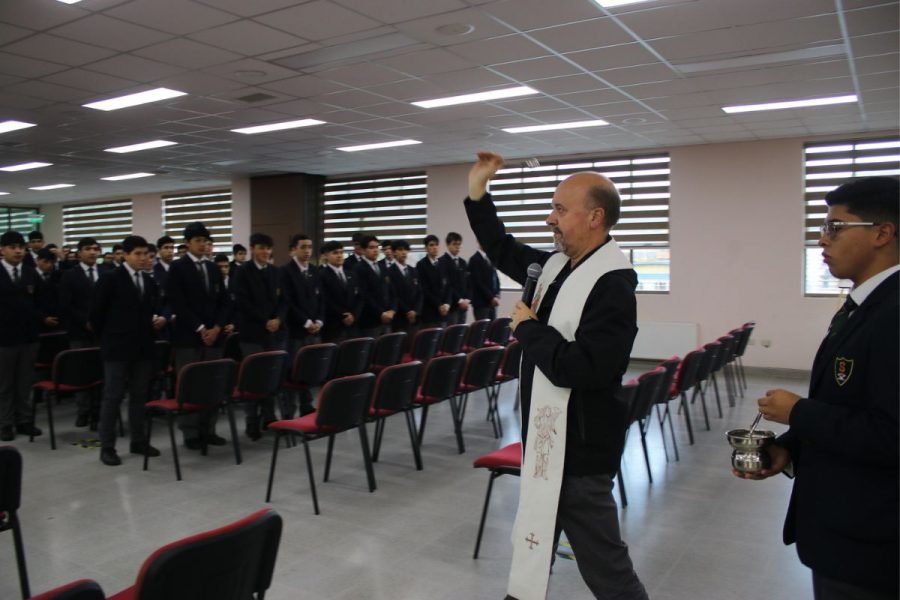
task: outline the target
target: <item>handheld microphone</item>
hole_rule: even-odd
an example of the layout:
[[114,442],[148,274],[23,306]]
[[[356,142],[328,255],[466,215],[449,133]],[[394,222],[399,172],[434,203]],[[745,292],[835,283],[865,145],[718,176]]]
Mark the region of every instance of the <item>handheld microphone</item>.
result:
[[537,282],[542,272],[542,267],[537,263],[533,263],[527,267],[527,278],[522,290],[522,302],[530,307],[534,298],[535,291]]

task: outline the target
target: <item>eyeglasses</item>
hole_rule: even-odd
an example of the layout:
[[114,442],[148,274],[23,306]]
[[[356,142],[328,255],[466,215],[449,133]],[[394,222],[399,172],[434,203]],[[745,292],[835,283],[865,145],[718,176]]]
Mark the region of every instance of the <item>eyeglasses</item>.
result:
[[842,229],[858,226],[873,226],[880,225],[880,223],[868,222],[855,222],[833,221],[825,221],[820,229],[821,235],[824,237],[834,238]]

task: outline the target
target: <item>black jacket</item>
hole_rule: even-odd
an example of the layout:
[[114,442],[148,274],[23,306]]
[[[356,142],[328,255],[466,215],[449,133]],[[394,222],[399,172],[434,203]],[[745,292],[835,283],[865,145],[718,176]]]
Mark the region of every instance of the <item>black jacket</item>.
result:
[[397,298],[397,313],[393,322],[403,327],[409,324],[406,314],[410,311],[415,311],[417,315],[417,323],[420,322],[423,304],[423,295],[416,268],[406,265],[406,274],[401,272],[400,264],[395,262],[388,270],[393,289]]
[[[47,277],[37,268],[36,273],[42,281],[42,289],[39,296],[38,309],[38,315],[40,323],[39,329],[41,333],[53,332],[62,330],[61,311],[59,296],[59,285],[63,272],[56,269],[50,271]],[[56,317],[59,321],[56,326],[49,326],[44,323],[44,319],[48,317]]]
[[[230,292],[234,300],[235,324],[241,336],[241,342],[260,344],[266,344],[274,337],[283,331],[287,308],[282,288],[280,270],[272,265],[260,270],[252,261],[235,270],[234,281],[230,281]],[[282,322],[281,329],[274,333],[266,331],[266,322],[276,318]]]
[[[96,282],[92,283],[79,262],[76,265],[63,273],[59,286],[59,296],[63,326],[68,333],[70,340],[86,343],[93,343],[95,338],[94,333],[87,328]],[[95,281],[99,281],[100,275],[98,265],[94,265],[94,270]]]
[[784,543],[796,542],[800,561],[822,576],[897,596],[898,590],[897,566],[900,561],[900,477],[900,442],[898,438],[900,395],[897,372],[900,359],[898,288],[900,276],[895,272],[868,296],[833,339],[824,339],[813,363],[808,397],[797,402],[790,415],[790,428],[777,442],[789,450],[796,477],[784,529]]
[[382,325],[381,316],[385,311],[396,310],[397,304],[395,296],[388,273],[375,263],[378,270],[378,274],[366,260],[360,260],[354,268],[354,274],[358,283],[363,301],[363,307],[358,324],[360,328],[370,328]]
[[39,307],[42,284],[34,268],[25,264],[24,260],[19,266],[19,282],[14,284],[4,265],[0,264],[0,347],[16,346],[36,342],[39,328]]
[[443,265],[444,270],[448,278],[449,295],[450,299],[449,302],[451,310],[459,310],[458,301],[464,298],[471,300],[471,295],[468,270],[466,261],[460,256],[455,259],[448,253],[444,253],[439,259],[439,264]]
[[353,326],[353,331],[357,327],[360,314],[362,310],[362,301],[358,284],[355,275],[345,272],[347,284],[343,284],[330,266],[323,266],[320,272],[323,296],[325,318],[322,333],[323,340],[333,339],[343,333],[345,328],[342,322],[343,313],[351,313],[356,320]]
[[[521,323],[514,334],[522,345],[523,355],[520,373],[520,385],[523,414],[522,439],[526,439],[534,369],[539,368],[554,386],[572,388],[568,406],[565,475],[614,474],[618,470],[625,439],[626,410],[617,397],[637,331],[635,290],[638,279],[633,269],[610,271],[597,280],[588,296],[572,342],[568,341],[555,329],[547,324],[556,294],[566,276],[578,276],[578,266],[584,263],[585,258],[571,271],[567,264],[543,295],[537,321],[532,320]],[[536,263],[543,265],[552,254],[523,245],[507,234],[489,194],[479,201],[466,200],[465,204],[471,227],[482,247],[499,269],[519,283],[525,283],[528,264]]]
[[496,268],[477,251],[470,259],[468,264],[469,280],[471,287],[471,298],[473,309],[492,308],[492,300],[500,295],[500,284]]
[[282,277],[282,283],[288,310],[287,315],[287,325],[289,334],[292,339],[302,339],[309,334],[305,327],[306,322],[325,321],[320,269],[314,265],[310,264],[304,274],[294,259],[281,267]]
[[440,316],[438,309],[441,304],[450,304],[449,278],[439,259],[434,266],[427,255],[416,264],[416,268],[423,293],[423,304],[420,323],[431,324],[447,320],[445,316]]
[[125,265],[123,265],[104,275],[97,283],[89,319],[100,343],[103,360],[110,362],[153,359],[156,335],[153,325],[153,317],[157,312],[159,300],[159,289],[155,281],[146,273],[141,273],[144,293],[140,293]]
[[197,329],[202,325],[209,329],[215,326],[225,326],[227,318],[227,294],[218,269],[209,261],[203,262],[209,283],[209,290],[205,289],[202,277],[193,260],[188,255],[173,262],[170,267],[166,290],[166,299],[175,318],[174,325],[171,329],[171,339],[173,347],[201,347],[203,343]]

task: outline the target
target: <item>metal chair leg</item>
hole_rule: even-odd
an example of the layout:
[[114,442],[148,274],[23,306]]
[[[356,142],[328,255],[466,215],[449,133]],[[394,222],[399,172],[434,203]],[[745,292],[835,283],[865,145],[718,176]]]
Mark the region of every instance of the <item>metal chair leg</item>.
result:
[[234,454],[236,463],[238,465],[242,464],[242,456],[240,448],[240,444],[233,407],[233,403],[228,402],[226,407],[228,416],[230,429],[232,437]]
[[276,464],[282,433],[277,430],[270,467],[265,501],[270,503],[276,465]]
[[329,478],[330,472],[330,468],[332,459],[335,436],[334,434],[330,434],[328,438],[328,446],[326,458],[326,462],[325,471],[323,479],[323,482],[327,482]]
[[404,414],[406,418],[409,435],[414,458],[415,464],[417,470],[423,470],[423,465],[416,432],[414,418],[410,410],[405,410]]
[[364,422],[358,426],[360,440],[364,461],[365,468],[370,492],[374,492],[376,488],[376,484],[373,465],[369,451],[369,445],[367,432]]
[[626,508],[628,504],[626,492],[621,473],[621,466],[616,474],[616,478],[618,485],[619,489],[620,501],[622,508]]
[[9,513],[9,520],[13,534],[15,551],[21,592],[23,600],[31,597],[23,540],[21,532],[21,527],[16,510]]
[[680,398],[681,398],[680,405],[683,409],[687,428],[689,437],[689,444],[692,445],[694,444],[694,438],[687,397],[685,393],[681,391]]
[[485,523],[490,501],[494,479],[495,479],[501,475],[494,471],[490,471],[490,475],[482,513],[479,526],[474,553],[473,554],[473,559],[477,559],[479,552]]
[[182,478],[178,454],[174,428],[174,416],[169,412],[167,419],[171,445],[177,481],[181,481]]
[[319,515],[320,513],[315,483],[312,463],[309,450],[309,446],[307,441],[306,436],[301,436],[301,441],[303,442],[305,453],[305,457],[307,465],[308,475],[314,507],[315,514]]

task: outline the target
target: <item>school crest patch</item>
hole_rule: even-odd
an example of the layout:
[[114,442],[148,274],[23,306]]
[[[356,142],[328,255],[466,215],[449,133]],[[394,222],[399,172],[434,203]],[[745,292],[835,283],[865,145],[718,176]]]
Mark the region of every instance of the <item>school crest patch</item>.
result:
[[849,380],[852,374],[854,364],[854,360],[843,357],[836,357],[834,367],[834,375],[836,383],[841,387],[846,384]]

